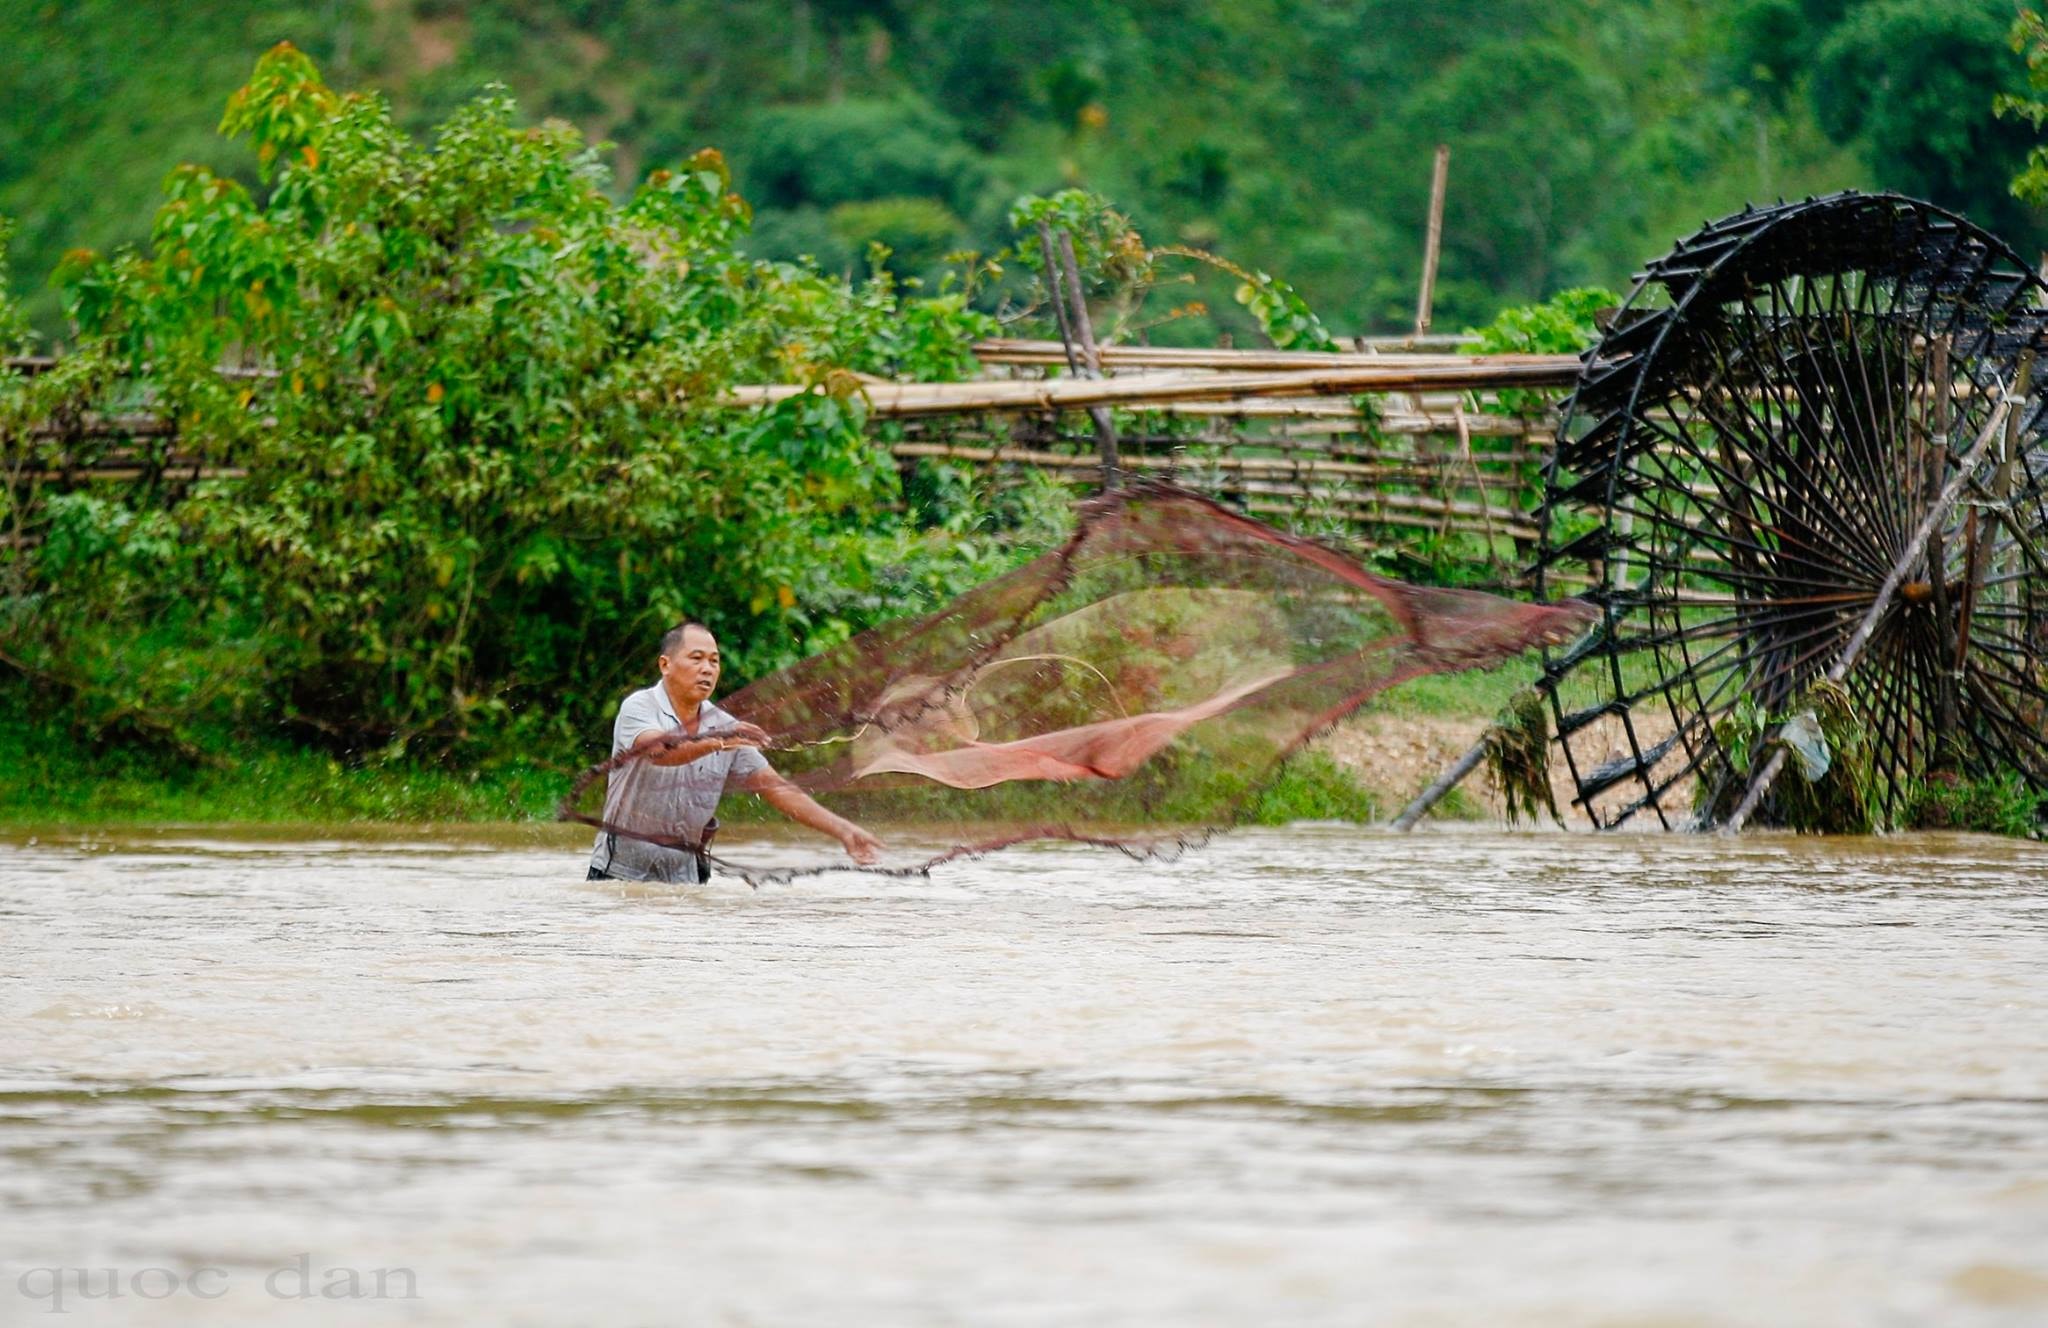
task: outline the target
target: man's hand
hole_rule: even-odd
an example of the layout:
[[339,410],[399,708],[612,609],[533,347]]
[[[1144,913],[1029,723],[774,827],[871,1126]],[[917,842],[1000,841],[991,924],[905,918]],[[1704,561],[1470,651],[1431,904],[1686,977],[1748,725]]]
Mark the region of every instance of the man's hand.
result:
[[768,747],[772,742],[771,735],[757,725],[743,721],[735,721],[731,727],[714,730],[708,736],[724,742],[727,747],[745,746],[759,749]]
[[858,865],[872,865],[880,859],[884,846],[878,838],[855,823],[828,810],[781,775],[768,770],[757,774],[743,786],[798,823],[838,840],[849,855]]
[[848,822],[841,836],[841,842],[849,856],[859,865],[872,865],[879,860],[885,846],[878,838],[858,825]]

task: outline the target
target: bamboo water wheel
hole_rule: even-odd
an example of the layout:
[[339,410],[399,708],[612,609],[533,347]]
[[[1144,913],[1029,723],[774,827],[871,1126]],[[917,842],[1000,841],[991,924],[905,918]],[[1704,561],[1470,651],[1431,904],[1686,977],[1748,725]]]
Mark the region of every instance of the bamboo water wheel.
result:
[[2030,392],[2034,356],[2048,349],[2048,288],[2010,248],[1950,212],[1894,195],[1847,194],[1753,210],[1708,225],[1645,270],[1600,343],[1587,353],[1545,481],[1537,588],[1571,590],[1590,582],[1605,619],[1585,640],[1548,660],[1545,680],[1578,805],[1601,828],[1646,821],[1692,827],[1725,819],[1752,776],[1756,724],[1781,724],[1846,651],[1855,662],[1840,680],[1863,743],[1869,802],[1880,824],[1896,824],[1921,781],[1942,770],[1969,777],[2014,772],[2048,794],[2048,450],[2042,405]]

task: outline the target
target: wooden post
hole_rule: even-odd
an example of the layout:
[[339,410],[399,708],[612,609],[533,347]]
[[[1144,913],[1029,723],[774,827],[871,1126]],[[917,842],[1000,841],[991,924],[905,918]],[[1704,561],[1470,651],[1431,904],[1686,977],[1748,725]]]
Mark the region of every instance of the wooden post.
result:
[[1447,185],[1450,150],[1448,144],[1439,144],[1435,152],[1423,267],[1414,334],[1418,338],[1429,334],[1432,318],[1434,289],[1439,265],[1443,215]]
[[[1952,423],[1953,387],[1949,340],[1940,337],[1931,347],[1931,433],[1924,466],[1914,479],[1923,503],[1931,503],[1946,480]],[[1955,651],[1955,625],[1947,590],[1947,555],[1943,533],[1938,526],[1930,532],[1926,560],[1939,660],[1947,660]],[[1938,668],[1933,681],[1940,732],[1935,738],[1933,763],[1938,770],[1952,764],[1960,721],[1959,701],[1953,671]],[[1925,512],[1924,505],[1916,503],[1916,510]]]
[[[1100,355],[1093,338],[1070,237],[1062,233],[1057,253],[1050,225],[1040,221],[1038,229],[1047,282],[1070,371],[1079,378],[1100,379]],[[1112,414],[1107,406],[1097,405],[1087,408],[1096,432],[1105,490],[1116,486],[1120,469],[1117,441]]]
[[1090,377],[1100,378],[1101,374],[1101,360],[1092,329],[1092,325],[1083,294],[1076,255],[1071,235],[1063,230],[1058,236],[1059,254],[1071,304],[1071,318]]
[[[1981,531],[1980,509],[1972,506],[1966,522],[1966,547],[1962,599],[1953,658],[1954,672],[1959,683],[1966,663],[1976,606],[1987,571],[1986,565],[1991,544],[1991,534]],[[2017,479],[2013,466],[2018,451],[2021,411],[2013,410],[2007,416],[1999,467],[1990,496],[1995,503],[2007,500]],[[2023,401],[2030,391],[2033,366],[2033,353],[2023,353],[2017,373],[2014,397]]]
[[[2005,394],[1973,445],[1926,514],[1879,589],[1863,618],[1825,677],[1829,682],[1843,683],[1875,631],[1909,572],[1922,557],[1934,530],[1944,520],[1983,461],[1993,441],[1999,437],[2014,406],[2014,397]],[[1786,762],[1786,746],[1774,742],[1771,756],[1753,776],[1739,805],[1721,830],[1725,835],[1739,832],[1765,796]]]
[[1071,372],[1077,377],[1084,376],[1065,298],[1061,269],[1048,223],[1040,222],[1038,228],[1048,296],[1051,301],[1066,361]]
[[[1062,264],[1072,308],[1072,322],[1078,336],[1090,378],[1102,377],[1100,357],[1087,308],[1071,234],[1062,230],[1058,237]],[[1090,412],[1097,434],[1105,489],[1117,487],[1120,475],[1119,448],[1112,414],[1107,407],[1094,407]]]
[[1475,769],[1484,757],[1493,726],[1489,725],[1485,733],[1459,758],[1409,804],[1391,824],[1391,829],[1402,832],[1411,831],[1429,809]]

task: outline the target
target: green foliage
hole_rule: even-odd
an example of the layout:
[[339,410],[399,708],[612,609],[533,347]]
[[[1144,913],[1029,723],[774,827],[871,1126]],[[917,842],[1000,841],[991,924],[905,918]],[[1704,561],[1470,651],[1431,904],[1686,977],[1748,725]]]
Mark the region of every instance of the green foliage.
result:
[[1272,826],[1301,821],[1341,821],[1364,824],[1379,820],[1380,810],[1375,796],[1324,752],[1311,750],[1297,753],[1282,764],[1271,779],[1245,807],[1241,820],[1246,824]]
[[[230,103],[223,130],[250,141],[268,187],[256,191],[199,166],[174,171],[147,250],[67,264],[66,299],[87,344],[137,370],[143,365],[185,448],[246,477],[201,485],[168,512],[78,494],[47,503],[48,540],[15,564],[48,606],[10,640],[38,672],[89,696],[147,698],[150,713],[177,724],[270,710],[350,751],[438,750],[512,728],[564,740],[645,664],[649,642],[680,616],[701,616],[722,633],[739,676],[783,664],[806,649],[799,596],[857,517],[895,494],[894,468],[864,437],[865,412],[850,370],[957,375],[989,321],[955,297],[904,299],[886,273],[858,285],[737,253],[749,216],[714,151],[654,174],[617,204],[602,159],[563,123],[524,127],[502,91],[468,102],[426,143],[401,131],[381,98],[332,94],[302,54],[281,46]],[[742,378],[817,382],[820,389],[750,414],[720,406],[721,393]],[[212,367],[233,349],[261,349],[264,376],[224,379]],[[247,666],[227,669],[215,657],[230,647]]]
[[1942,773],[1931,774],[1914,789],[1909,797],[1905,823],[1914,829],[1975,831],[2023,838],[2040,836],[2048,807],[2019,772],[2007,772],[2001,775],[1970,779]]
[[[2040,213],[2015,205],[2005,186],[2027,150],[2026,133],[2018,124],[2000,124],[1992,107],[2022,87],[2003,47],[2014,6],[2004,0],[1736,0],[1717,17],[1713,31],[1718,49],[1711,62],[1717,82],[1733,91],[1753,122],[1759,173],[1768,178],[1784,150],[1808,122],[1862,160],[1862,184],[1905,192],[1962,212],[2022,248],[2047,236]],[[1813,192],[1779,186],[1770,193]]]
[[0,690],[0,823],[35,827],[68,824],[175,823],[226,821],[255,823],[428,822],[546,818],[568,787],[569,775],[517,755],[456,771],[414,761],[361,766],[270,736],[220,735],[220,746],[232,745],[233,761],[201,761],[132,740],[82,743],[67,715],[29,712],[20,694]]
[[[2038,11],[2024,7],[2015,18],[2008,37],[2012,50],[2024,58],[2028,93],[2000,93],[1993,106],[1998,115],[2025,120],[2037,134],[2048,124],[2048,103],[2039,94],[2048,92],[2048,23]],[[2014,198],[2034,207],[2048,207],[2048,145],[2037,142],[2029,147],[2023,167],[2011,179],[2010,190]]]
[[1533,653],[1491,669],[1474,669],[1418,676],[1384,692],[1367,704],[1368,711],[1399,715],[1476,717],[1500,714],[1513,702],[1541,661]]
[[1715,822],[1727,819],[1744,793],[1747,778],[1777,741],[1776,730],[1801,714],[1812,714],[1824,742],[1830,763],[1817,781],[1803,777],[1800,760],[1791,759],[1774,783],[1767,803],[1773,822],[1798,831],[1865,835],[1887,827],[1872,776],[1870,735],[1846,688],[1824,680],[1815,682],[1781,715],[1769,716],[1745,697],[1716,727],[1715,736],[1738,779],[1722,793],[1722,802],[1699,810]]
[[1089,113],[1099,108],[1104,89],[1100,76],[1072,58],[1064,58],[1043,66],[1032,80],[1052,121],[1060,127],[1077,132],[1085,128]]
[[1332,351],[1339,349],[1335,339],[1297,291],[1287,282],[1263,272],[1255,272],[1238,286],[1235,293],[1236,302],[1248,309],[1274,347],[1287,350]]
[[[1042,247],[1035,238],[1040,227],[1071,237],[1084,287],[1105,288],[1116,314],[1103,340],[1118,340],[1136,323],[1143,304],[1157,287],[1189,281],[1187,273],[1170,274],[1161,259],[1183,258],[1234,279],[1233,300],[1249,312],[1270,344],[1283,349],[1337,351],[1338,343],[1293,285],[1268,273],[1249,270],[1215,254],[1181,244],[1150,248],[1127,217],[1103,200],[1082,190],[1066,190],[1047,197],[1025,196],[1012,205],[1010,221],[1018,236],[1015,247],[1000,257],[1044,276]],[[1144,325],[1148,330],[1192,313],[1207,313],[1206,306],[1195,303]]]
[[[39,476],[60,462],[62,427],[102,395],[111,364],[103,348],[92,348],[63,358],[51,372],[33,374],[0,364],[0,501],[0,667],[19,677],[36,676],[37,667],[20,648],[21,641],[47,629],[51,587],[33,576],[31,549],[44,561],[67,577],[79,543],[77,516],[90,517],[87,507],[43,504]],[[4,286],[0,286],[0,356],[32,350],[33,340],[21,308]],[[4,260],[12,225],[0,217],[0,262]],[[54,532],[39,528],[53,515],[59,518]]]
[[[1475,350],[1485,354],[1581,354],[1597,342],[1602,333],[1598,317],[1621,306],[1622,297],[1602,287],[1583,287],[1564,290],[1542,303],[1509,308],[1500,312],[1490,324],[1467,332],[1479,338]],[[1500,393],[1488,409],[1502,414],[1534,415],[1548,409],[1553,398],[1543,393],[1511,390]]]
[[[1479,279],[1499,291],[1533,297],[1572,278],[1561,267],[1556,238],[1589,220],[1571,213],[1613,188],[1613,158],[1620,153],[1628,126],[1620,119],[1615,71],[1597,67],[1577,54],[1562,36],[1505,34],[1480,41],[1459,61],[1404,101],[1415,162],[1425,162],[1431,138],[1453,141],[1453,182],[1446,201],[1444,266],[1455,302],[1458,282]],[[1514,115],[1500,114],[1504,105],[1518,108]]]
[[917,99],[855,99],[822,105],[777,107],[763,111],[754,123],[744,181],[748,193],[766,206],[782,208],[809,206],[829,209],[842,204],[888,198],[930,199],[950,211],[973,207],[986,186],[985,169],[950,119]]
[[[203,133],[252,54],[288,38],[336,73],[337,86],[371,84],[390,97],[397,125],[419,134],[496,80],[517,91],[523,105],[620,145],[618,192],[711,143],[723,148],[762,215],[745,248],[766,259],[812,254],[832,270],[860,270],[869,239],[827,219],[842,204],[916,198],[942,204],[964,227],[963,247],[990,254],[1005,246],[1008,200],[1077,186],[1115,199],[1153,242],[1223,252],[1288,281],[1341,334],[1400,329],[1412,315],[1431,150],[1443,138],[1454,150],[1438,319],[1452,327],[1566,285],[1618,281],[1680,229],[1762,197],[1889,181],[1891,157],[1858,140],[1838,147],[1818,132],[1799,66],[1836,20],[1816,5],[1799,42],[1749,47],[1778,53],[1788,94],[1771,103],[1729,71],[1726,6],[1663,0],[1436,0],[1278,0],[1266,5],[901,0],[888,6],[703,0],[557,5],[528,0],[217,0],[164,23],[156,8],[104,0],[0,6],[0,210],[24,222],[15,271],[43,331],[60,331],[55,297],[37,289],[67,247],[142,240],[166,161],[195,161],[250,185],[260,181],[250,160]],[[1159,332],[1189,342],[1256,334],[1260,324],[1223,273],[1197,272],[1177,306],[1202,305]],[[1960,166],[2003,188],[1984,162]],[[923,272],[898,244],[900,270]]]
[[[32,336],[26,313],[5,282],[0,280],[0,357],[26,354],[32,343]],[[0,216],[0,275],[6,272],[8,253],[15,228],[13,221]],[[20,377],[10,373],[9,378]]]
[[1860,140],[1882,168],[1882,181],[1902,191],[1960,211],[2009,240],[2021,242],[2041,235],[2040,218],[2016,203],[2006,184],[2023,166],[2031,138],[2025,126],[1995,118],[1993,103],[2000,94],[2021,93],[2024,84],[2006,49],[2013,8],[2009,0],[1949,0],[1933,6],[1919,0],[1867,0],[1850,8],[1819,46],[1811,95],[1821,126],[1839,141]]
[[926,459],[913,470],[904,489],[914,520],[886,531],[851,530],[832,538],[801,584],[794,615],[808,652],[836,644],[876,621],[933,612],[966,591],[1004,574],[1064,540],[1072,529],[1074,493],[1064,483],[1040,471],[1025,471],[1013,477],[994,477],[962,467]]
[[1042,197],[1026,195],[1014,201],[1008,213],[1009,224],[1018,237],[1012,254],[1017,262],[1043,275],[1043,257],[1037,238],[1040,225],[1070,237],[1084,284],[1100,283],[1116,288],[1141,288],[1155,279],[1153,256],[1128,218],[1105,200],[1084,190],[1070,189]]
[[1735,0],[1725,10],[1717,37],[1720,48],[1715,63],[1723,80],[1743,90],[1772,111],[1782,112],[1798,81],[1812,42],[1804,0]]
[[1550,730],[1548,701],[1532,687],[1517,693],[1485,735],[1485,758],[1491,783],[1503,802],[1509,822],[1538,820],[1540,812],[1547,811],[1553,820],[1562,821],[1550,781]]
[[1124,341],[1202,309],[1198,304],[1149,319],[1143,318],[1147,299],[1167,278],[1159,261],[1162,256],[1184,251],[1150,248],[1128,217],[1100,197],[1081,190],[1065,190],[1046,196],[1023,195],[1013,203],[1008,214],[1015,241],[987,262],[985,270],[998,279],[1006,270],[1036,275],[1036,288],[1025,292],[1027,312],[1035,313],[1041,329],[1059,335],[1062,317],[1053,300],[1054,285],[1046,269],[1048,240],[1055,246],[1052,261],[1064,271],[1064,249],[1070,244],[1083,298],[1089,302],[1095,338],[1101,345]]
[[1563,290],[1544,302],[1505,309],[1489,324],[1467,331],[1478,338],[1476,353],[1579,354],[1591,346],[1600,337],[1599,315],[1618,308],[1623,298],[1611,290],[1595,286]]
[[1266,272],[1249,270],[1205,250],[1176,245],[1163,247],[1156,253],[1190,259],[1221,271],[1237,281],[1232,293],[1235,302],[1249,312],[1270,344],[1280,349],[1334,352],[1342,348],[1293,285]]
[[849,248],[865,243],[876,246],[876,263],[912,275],[937,271],[947,255],[957,249],[964,237],[963,223],[939,201],[926,198],[889,198],[841,203],[828,214],[831,231],[841,246]]

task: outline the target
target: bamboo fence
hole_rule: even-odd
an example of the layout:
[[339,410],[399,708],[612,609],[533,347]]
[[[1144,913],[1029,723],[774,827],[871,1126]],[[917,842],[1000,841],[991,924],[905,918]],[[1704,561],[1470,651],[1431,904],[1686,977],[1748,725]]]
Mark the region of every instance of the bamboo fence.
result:
[[[975,347],[985,376],[958,384],[862,380],[872,434],[909,476],[932,463],[967,467],[999,486],[1039,470],[1083,488],[1102,479],[1096,411],[1114,415],[1122,472],[1168,477],[1256,514],[1367,550],[1490,568],[1489,582],[1514,584],[1539,536],[1532,515],[1555,425],[1547,406],[1577,377],[1576,357],[1462,354],[1455,338],[1338,353],[1110,346],[1096,350],[1102,378],[1072,376],[1060,342],[999,340]],[[17,489],[125,483],[151,487],[171,502],[194,480],[239,478],[244,472],[180,450],[174,424],[144,408],[47,421],[30,430],[44,460],[24,466],[25,452],[11,446],[4,477]],[[736,388],[727,399],[736,408],[754,408],[818,389],[779,384]],[[19,373],[45,372],[51,360],[8,360]],[[234,377],[266,378],[266,369],[236,368]],[[1504,393],[1526,408],[1511,414],[1500,405]]]
[[[1519,584],[1539,534],[1534,518],[1542,467],[1556,435],[1552,405],[1578,374],[1576,357],[1466,354],[1454,338],[1441,338],[1424,350],[1367,348],[1341,353],[1113,346],[1098,348],[1104,379],[1042,376],[1067,367],[1066,347],[1055,341],[990,340],[974,348],[986,376],[960,384],[862,384],[873,419],[907,473],[924,461],[966,466],[996,478],[1026,470],[1050,471],[1082,487],[1099,478],[1095,436],[1081,410],[1106,404],[1117,412],[1122,472],[1166,476],[1254,514],[1371,552],[1401,554],[1413,564],[1462,564],[1464,574],[1503,586]],[[782,400],[798,389],[743,389],[745,401]],[[1502,407],[1503,392],[1520,409]]]

